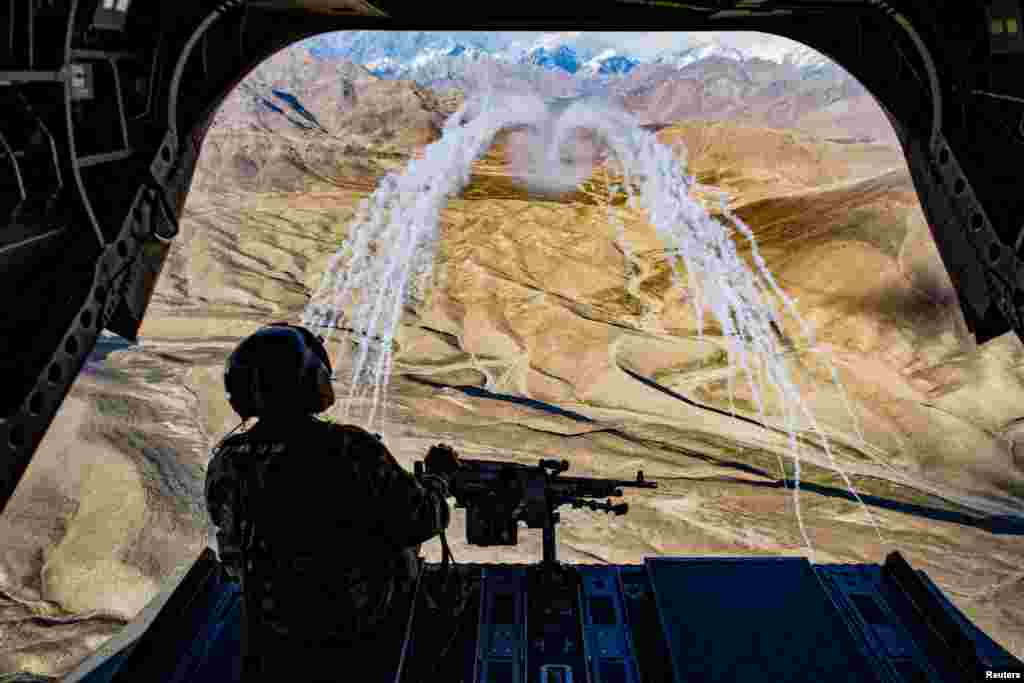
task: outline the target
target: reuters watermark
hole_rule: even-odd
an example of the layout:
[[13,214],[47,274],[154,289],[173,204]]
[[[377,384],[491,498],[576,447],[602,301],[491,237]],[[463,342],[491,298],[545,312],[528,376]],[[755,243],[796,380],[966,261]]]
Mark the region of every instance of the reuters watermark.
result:
[[985,680],[1024,680],[1024,674],[1017,672],[1003,671],[999,672],[993,671],[986,671],[984,676]]

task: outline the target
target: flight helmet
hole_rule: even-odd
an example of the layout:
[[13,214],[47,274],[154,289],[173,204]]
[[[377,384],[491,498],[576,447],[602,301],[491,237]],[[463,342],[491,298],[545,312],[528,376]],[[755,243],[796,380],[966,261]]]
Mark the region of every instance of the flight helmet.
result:
[[271,414],[313,414],[323,412],[335,402],[335,396],[331,382],[332,370],[329,356],[322,340],[304,327],[281,323],[274,323],[259,330],[242,341],[227,359],[224,376],[225,387],[231,407],[244,419]]

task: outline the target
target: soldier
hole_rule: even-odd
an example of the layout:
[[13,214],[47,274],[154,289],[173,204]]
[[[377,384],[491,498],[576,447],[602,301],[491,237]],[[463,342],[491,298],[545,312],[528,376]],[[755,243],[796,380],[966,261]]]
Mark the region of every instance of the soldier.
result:
[[[419,544],[443,532],[449,523],[448,488],[445,476],[415,477],[401,467],[378,437],[358,427],[332,424],[313,417],[334,404],[331,363],[321,340],[304,328],[275,322],[242,341],[226,362],[225,384],[232,408],[244,419],[260,418],[249,431],[226,437],[215,450],[206,479],[206,501],[217,535],[219,556],[228,574],[240,581],[244,597],[243,638],[245,680],[283,680],[283,676],[302,669],[302,681],[335,680],[339,674],[338,651],[370,642],[396,601],[415,585]],[[455,452],[446,447],[433,447],[426,458],[448,472],[458,467]]]

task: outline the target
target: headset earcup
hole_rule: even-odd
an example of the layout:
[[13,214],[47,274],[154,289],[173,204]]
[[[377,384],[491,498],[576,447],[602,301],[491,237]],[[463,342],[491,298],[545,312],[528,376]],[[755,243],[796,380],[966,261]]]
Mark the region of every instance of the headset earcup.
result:
[[243,419],[247,419],[253,415],[251,408],[247,399],[247,394],[244,389],[249,383],[248,373],[244,367],[235,365],[231,359],[225,372],[224,381],[229,403],[234,411]]
[[318,338],[305,328],[295,327],[301,334],[305,342],[303,365],[303,376],[301,384],[308,401],[307,407],[310,412],[321,413],[334,404],[335,399],[326,349]]
[[265,405],[261,384],[261,380],[259,370],[254,367],[249,370],[248,375],[249,397],[250,401],[247,407],[250,415],[256,415],[264,409]]
[[314,412],[319,413],[324,411],[334,404],[336,398],[334,392],[330,374],[326,370],[322,365],[318,366],[313,374],[314,382],[314,394],[313,398],[314,404],[313,408]]

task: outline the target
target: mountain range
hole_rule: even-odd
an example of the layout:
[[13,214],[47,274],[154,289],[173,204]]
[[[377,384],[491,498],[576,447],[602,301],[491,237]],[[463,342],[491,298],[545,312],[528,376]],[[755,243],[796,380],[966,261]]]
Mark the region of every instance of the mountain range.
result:
[[365,66],[374,74],[383,77],[401,77],[428,84],[460,63],[487,61],[499,63],[538,67],[584,77],[597,77],[628,74],[641,64],[659,65],[682,68],[709,58],[724,58],[739,62],[761,59],[790,67],[799,75],[810,75],[831,63],[827,57],[805,46],[799,46],[788,52],[767,54],[757,50],[737,48],[715,41],[688,44],[647,57],[634,55],[597,36],[577,32],[544,34],[531,41],[514,41],[502,32],[401,32],[351,31],[325,34],[302,43],[317,58],[343,58]]
[[[537,94],[556,100],[596,95],[623,106],[647,126],[658,127],[687,119],[728,120],[762,126],[799,129],[826,139],[897,144],[893,128],[871,95],[851,75],[819,52],[798,44],[792,49],[770,51],[755,42],[742,48],[716,41],[675,46],[669,50],[639,56],[594,34],[566,33],[533,35],[471,32],[398,32],[354,31],[319,35],[281,51],[259,66],[222,105],[217,125],[304,128],[312,122],[273,90],[291,94],[326,129],[357,131],[379,127],[370,120],[347,121],[355,100],[365,97],[383,104],[406,87],[456,101],[480,91],[495,90]],[[423,134],[429,137],[443,111],[423,111]]]

